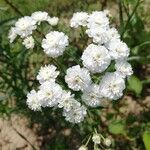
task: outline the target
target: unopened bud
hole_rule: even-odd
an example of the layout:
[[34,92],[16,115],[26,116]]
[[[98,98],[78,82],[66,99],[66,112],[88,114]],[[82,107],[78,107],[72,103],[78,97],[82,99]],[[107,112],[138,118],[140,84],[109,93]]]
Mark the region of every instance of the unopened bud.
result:
[[100,144],[101,142],[100,136],[98,134],[94,134],[92,138],[93,142],[96,144]]
[[107,138],[104,140],[104,144],[109,147],[111,144],[111,140],[108,138]]

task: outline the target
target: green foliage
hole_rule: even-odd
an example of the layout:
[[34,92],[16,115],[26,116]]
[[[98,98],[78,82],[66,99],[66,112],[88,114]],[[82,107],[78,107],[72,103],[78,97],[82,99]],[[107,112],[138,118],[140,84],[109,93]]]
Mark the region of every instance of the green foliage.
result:
[[146,150],[150,150],[150,132],[149,131],[145,131],[143,134],[143,140]]
[[109,132],[113,134],[117,134],[115,135],[119,134],[123,134],[124,136],[125,132],[125,125],[124,121],[119,121],[115,120],[110,123],[108,129],[109,127]]
[[141,94],[143,86],[141,80],[140,82],[139,78],[133,75],[128,79],[128,89],[134,92],[135,92],[135,93],[137,96]]

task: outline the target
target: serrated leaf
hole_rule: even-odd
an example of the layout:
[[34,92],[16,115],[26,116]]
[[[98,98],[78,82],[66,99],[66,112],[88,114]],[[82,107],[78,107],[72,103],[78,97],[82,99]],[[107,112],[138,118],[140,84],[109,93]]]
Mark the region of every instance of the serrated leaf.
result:
[[145,131],[143,135],[143,140],[146,150],[150,150],[150,132],[149,131]]
[[142,94],[141,93],[141,92],[143,88],[142,82],[139,80],[139,78],[133,75],[128,79],[128,89],[136,93],[136,95]]

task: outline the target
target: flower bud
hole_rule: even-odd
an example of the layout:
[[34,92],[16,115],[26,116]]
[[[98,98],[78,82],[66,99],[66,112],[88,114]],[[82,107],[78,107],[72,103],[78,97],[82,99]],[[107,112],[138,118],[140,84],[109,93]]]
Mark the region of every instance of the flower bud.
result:
[[93,142],[96,144],[100,144],[101,142],[100,136],[98,134],[94,134],[92,138]]
[[88,150],[86,146],[84,145],[81,146],[81,148],[80,146],[78,150]]
[[104,144],[109,147],[111,144],[111,140],[108,138],[107,138],[104,140]]

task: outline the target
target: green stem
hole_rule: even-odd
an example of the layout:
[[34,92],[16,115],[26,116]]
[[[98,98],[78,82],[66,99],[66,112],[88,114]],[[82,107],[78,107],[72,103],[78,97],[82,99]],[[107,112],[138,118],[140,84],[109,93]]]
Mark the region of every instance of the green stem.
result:
[[140,0],[137,0],[137,2],[131,14],[128,18],[127,22],[121,34],[121,38],[123,38],[125,32],[130,22],[138,7],[140,3]]
[[90,135],[86,143],[85,142],[85,146],[87,146],[91,138],[91,137]]

